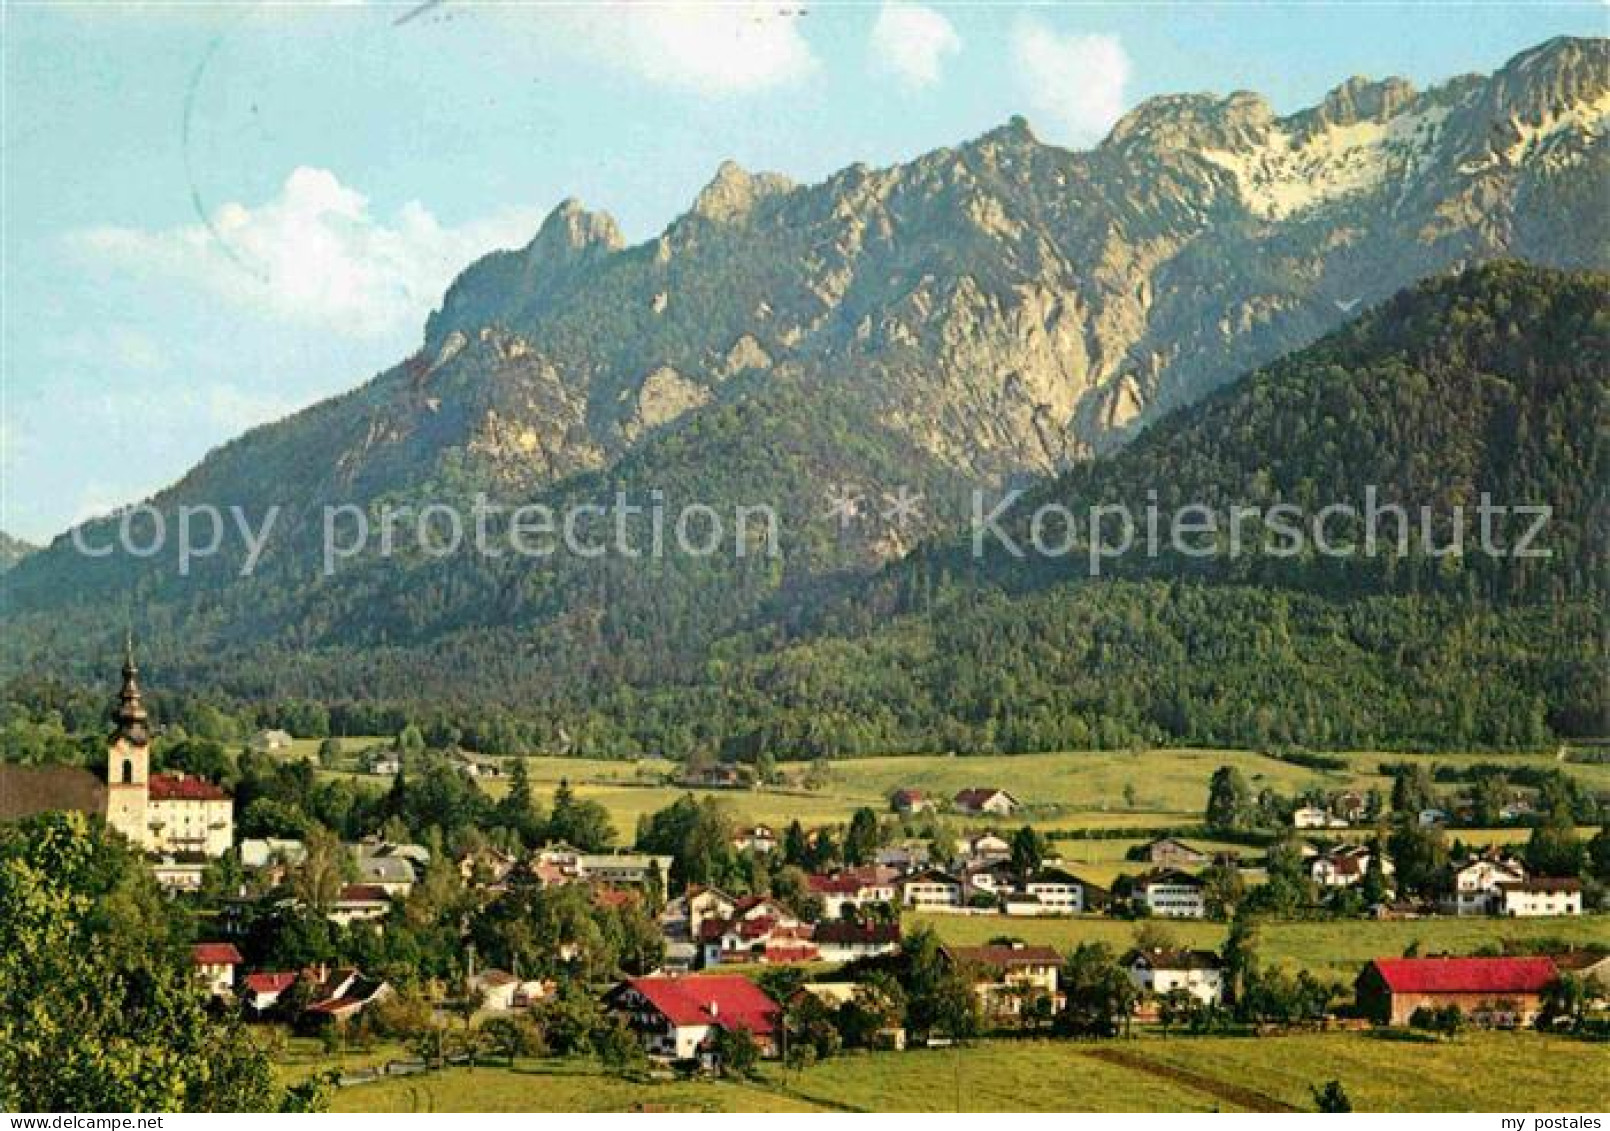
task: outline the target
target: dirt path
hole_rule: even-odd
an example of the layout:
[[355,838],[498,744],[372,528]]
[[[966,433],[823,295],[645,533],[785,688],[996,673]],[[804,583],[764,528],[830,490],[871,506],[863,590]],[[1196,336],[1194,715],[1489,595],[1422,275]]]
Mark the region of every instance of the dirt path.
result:
[[1256,1090],[1229,1083],[1197,1072],[1153,1061],[1140,1054],[1120,1049],[1087,1050],[1083,1055],[1125,1068],[1155,1076],[1203,1092],[1248,1111],[1263,1113],[1296,1112],[1301,1110]]

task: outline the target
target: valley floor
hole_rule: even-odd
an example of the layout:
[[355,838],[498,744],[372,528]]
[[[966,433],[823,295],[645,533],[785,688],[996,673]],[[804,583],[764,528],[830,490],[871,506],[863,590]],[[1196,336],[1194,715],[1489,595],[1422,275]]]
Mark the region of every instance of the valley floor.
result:
[[1403,1034],[1319,1033],[1264,1037],[1143,1037],[1105,1042],[997,1040],[959,1048],[845,1055],[797,1072],[768,1063],[754,1082],[698,1081],[635,1082],[616,1077],[586,1063],[523,1060],[509,1067],[461,1068],[339,1089],[333,1105],[339,1111],[608,1111],[635,1110],[726,1111],[1147,1111],[1314,1110],[1309,1087],[1338,1079],[1359,1111],[1603,1110],[1610,1102],[1610,1050],[1606,1046],[1527,1032],[1475,1032],[1447,1041],[1404,1038]]

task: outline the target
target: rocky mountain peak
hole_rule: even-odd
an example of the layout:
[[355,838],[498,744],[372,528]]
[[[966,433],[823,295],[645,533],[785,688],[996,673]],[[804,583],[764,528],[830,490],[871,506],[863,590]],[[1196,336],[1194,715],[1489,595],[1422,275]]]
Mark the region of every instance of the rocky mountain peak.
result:
[[531,258],[547,263],[569,263],[594,253],[609,253],[623,249],[626,242],[616,222],[608,212],[589,212],[577,198],[566,198],[546,217],[528,248]]
[[1160,152],[1194,149],[1237,150],[1260,140],[1274,121],[1274,114],[1266,99],[1255,93],[1242,91],[1223,97],[1201,93],[1160,96],[1146,100],[1119,120],[1101,147],[1129,156],[1141,149]]
[[727,222],[743,218],[763,199],[790,191],[796,186],[788,177],[774,173],[750,173],[730,159],[722,162],[713,178],[695,199],[691,214],[715,222]]
[[1417,98],[1417,92],[1412,83],[1397,77],[1376,80],[1354,75],[1330,91],[1316,108],[1298,117],[1314,131],[1369,122],[1386,122],[1397,116]]

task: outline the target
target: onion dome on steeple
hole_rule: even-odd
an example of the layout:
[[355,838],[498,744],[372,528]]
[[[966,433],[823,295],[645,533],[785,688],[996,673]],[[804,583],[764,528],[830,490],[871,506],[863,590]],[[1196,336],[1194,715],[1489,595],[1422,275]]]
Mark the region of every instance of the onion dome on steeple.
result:
[[145,746],[149,743],[148,714],[143,704],[137,680],[138,672],[134,659],[131,634],[126,639],[125,660],[122,670],[122,685],[119,695],[119,702],[111,717],[115,724],[114,739],[125,739],[137,746]]

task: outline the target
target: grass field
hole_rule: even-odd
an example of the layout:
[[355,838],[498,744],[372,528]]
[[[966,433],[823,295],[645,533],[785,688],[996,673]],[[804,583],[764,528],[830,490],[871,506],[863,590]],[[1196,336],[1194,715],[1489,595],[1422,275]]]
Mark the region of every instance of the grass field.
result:
[[1524,1033],[1470,1033],[1454,1041],[1407,1044],[1368,1033],[1302,1034],[1272,1037],[1142,1037],[1114,1042],[996,1041],[963,1048],[845,1055],[796,1072],[769,1063],[754,1083],[711,1081],[630,1082],[585,1063],[539,1061],[506,1068],[457,1069],[340,1089],[333,1104],[337,1111],[587,1111],[656,1110],[765,1112],[821,1109],[863,1111],[1119,1111],[1313,1110],[1309,1087],[1338,1078],[1358,1111],[1603,1110],[1609,1097],[1604,1046]]
[[[1546,919],[1496,920],[1483,918],[1402,920],[1275,921],[1262,924],[1259,948],[1263,961],[1310,969],[1317,974],[1351,983],[1366,961],[1376,957],[1399,956],[1416,941],[1422,954],[1442,953],[1467,954],[1504,940],[1557,940],[1566,944],[1610,944],[1610,928],[1602,916]],[[1084,941],[1104,941],[1120,952],[1134,944],[1135,923],[1103,918],[1041,919],[1009,919],[999,916],[907,915],[905,923],[908,930],[922,923],[931,926],[943,941],[961,945],[977,945],[1002,935],[1067,951]],[[1228,928],[1219,922],[1152,920],[1169,931],[1181,944],[1216,949],[1223,943]]]

